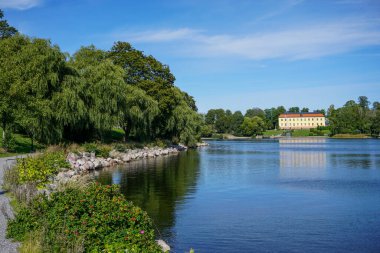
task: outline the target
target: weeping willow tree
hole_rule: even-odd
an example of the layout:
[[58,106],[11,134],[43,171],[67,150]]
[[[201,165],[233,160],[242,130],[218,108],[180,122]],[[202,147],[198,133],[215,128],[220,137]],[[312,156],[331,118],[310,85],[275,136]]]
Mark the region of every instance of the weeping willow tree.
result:
[[2,111],[6,118],[12,118],[12,123],[28,135],[33,140],[35,139],[44,143],[54,143],[59,141],[62,137],[62,126],[57,120],[55,116],[55,112],[52,108],[52,99],[56,93],[61,89],[61,84],[66,74],[66,59],[64,55],[57,46],[51,45],[50,41],[42,39],[31,39],[25,36],[18,35],[2,40],[5,45],[0,47],[5,50],[6,54],[3,62],[2,75],[6,84],[2,87],[9,90],[4,95],[9,96],[8,100],[2,103]]
[[151,56],[146,56],[140,51],[134,49],[127,43],[116,43],[112,50],[107,52],[98,49],[93,46],[83,47],[79,50],[67,61],[67,55],[61,52],[58,47],[43,39],[32,39],[26,36],[17,35],[0,40],[0,122],[4,132],[11,126],[20,129],[34,140],[48,144],[63,141],[88,141],[92,139],[99,139],[104,140],[105,134],[114,127],[121,126],[125,132],[125,140],[132,136],[142,140],[157,138],[164,138],[177,140],[185,144],[194,143],[199,136],[200,119],[197,113],[194,99],[174,86],[174,77],[167,66],[161,63]]
[[159,113],[158,103],[154,99],[149,96],[142,90],[134,86],[128,85],[125,90],[126,100],[126,104],[125,109],[121,111],[120,120],[120,125],[123,129],[125,133],[125,140],[126,142],[133,131],[135,135],[138,139],[148,139],[152,137],[152,123],[155,118]]
[[192,106],[185,98],[185,93],[181,91],[177,88],[173,88],[175,95],[179,102],[179,104],[175,107],[171,116],[168,120],[167,131],[171,133],[174,142],[180,142],[185,144],[189,146],[195,146],[199,140],[201,135],[201,131],[202,117],[197,112],[193,110]]
[[18,53],[23,45],[27,44],[28,42],[24,37],[20,36],[15,37],[6,39],[0,39],[0,108],[0,117],[1,125],[3,132],[2,131],[3,142],[2,144],[5,149],[5,142],[6,132],[11,126],[14,122],[16,110],[15,109],[20,99],[20,95],[14,85],[18,80],[17,72],[16,68],[18,67],[19,61],[17,57]]
[[[83,116],[74,128],[85,130],[91,132],[95,132],[99,138],[103,140],[105,132],[109,131],[114,127],[118,125],[119,121],[120,111],[124,110],[126,103],[125,93],[126,85],[123,78],[124,74],[123,69],[115,65],[109,60],[102,58],[103,51],[99,50],[92,46],[88,47],[82,47],[74,56],[71,61],[72,66],[78,71],[79,79],[75,87],[76,94],[71,94],[71,98],[76,96],[83,101]],[[66,96],[70,99],[70,94],[66,92]]]

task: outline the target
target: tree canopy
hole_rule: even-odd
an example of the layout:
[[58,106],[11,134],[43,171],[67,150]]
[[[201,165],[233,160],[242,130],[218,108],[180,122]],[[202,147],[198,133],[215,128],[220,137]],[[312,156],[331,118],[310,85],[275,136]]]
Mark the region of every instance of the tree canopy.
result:
[[[3,135],[8,131],[18,130],[43,143],[57,143],[63,141],[79,141],[102,140],[111,129],[119,127],[125,131],[125,139],[148,140],[158,138],[163,138],[193,146],[200,138],[201,117],[197,112],[196,104],[192,96],[182,91],[174,85],[175,79],[168,66],[163,64],[153,57],[135,49],[128,42],[116,42],[109,51],[100,50],[93,46],[81,47],[74,55],[69,56],[48,40],[19,35],[5,21],[1,21],[0,31],[2,35],[0,43],[0,118]],[[1,19],[4,13],[0,12]]]

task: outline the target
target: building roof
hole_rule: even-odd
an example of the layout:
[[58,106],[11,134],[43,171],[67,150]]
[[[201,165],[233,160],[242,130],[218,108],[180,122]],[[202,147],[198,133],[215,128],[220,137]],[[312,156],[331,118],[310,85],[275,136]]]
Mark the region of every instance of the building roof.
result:
[[280,113],[279,118],[292,118],[309,117],[326,117],[321,113],[312,112],[302,113],[297,113],[287,112],[282,114],[281,115]]

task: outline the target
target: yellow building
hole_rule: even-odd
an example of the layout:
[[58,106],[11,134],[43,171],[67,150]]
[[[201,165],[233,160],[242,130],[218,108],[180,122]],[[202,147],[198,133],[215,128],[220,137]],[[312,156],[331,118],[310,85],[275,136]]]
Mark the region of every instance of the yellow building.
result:
[[316,128],[319,126],[325,126],[325,117],[323,114],[319,113],[291,113],[287,112],[289,113],[284,113],[280,115],[279,116],[279,128],[282,129],[305,129]]

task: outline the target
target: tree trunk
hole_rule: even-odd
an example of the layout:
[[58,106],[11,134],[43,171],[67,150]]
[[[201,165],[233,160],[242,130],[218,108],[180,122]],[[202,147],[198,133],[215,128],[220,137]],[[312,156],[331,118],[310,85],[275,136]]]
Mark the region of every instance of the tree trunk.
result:
[[124,140],[126,143],[129,137],[130,133],[130,131],[131,131],[129,127],[123,127],[124,132],[125,132],[124,136]]

